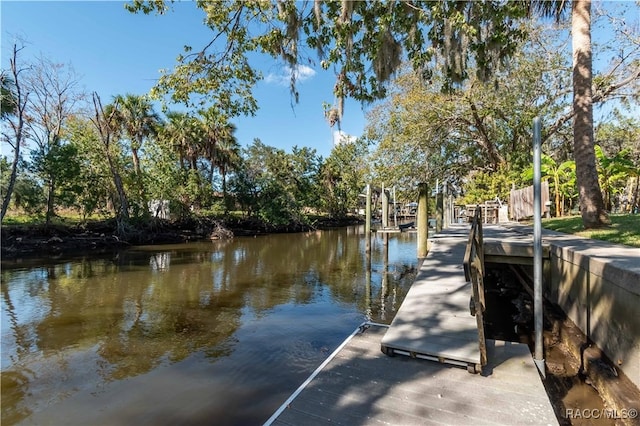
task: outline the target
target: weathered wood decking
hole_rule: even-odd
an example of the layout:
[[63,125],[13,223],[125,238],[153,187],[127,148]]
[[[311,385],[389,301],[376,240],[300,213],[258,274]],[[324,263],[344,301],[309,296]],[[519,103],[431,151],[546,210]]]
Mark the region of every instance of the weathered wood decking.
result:
[[380,352],[380,343],[387,326],[371,325],[364,332],[354,335],[312,380],[308,381],[265,425],[317,425],[329,423],[339,425],[466,425],[474,424],[491,425],[541,425],[558,423],[526,345],[487,340],[489,362],[483,369],[482,375],[469,374],[465,369],[444,364],[401,356],[389,357]]
[[[470,286],[465,280],[462,262],[468,227],[455,227],[434,236],[429,252],[413,285],[390,326],[369,323],[362,332],[354,332],[271,417],[264,425],[310,425],[331,423],[341,425],[463,425],[471,424],[498,425],[559,424],[529,350],[525,344],[486,340],[488,362],[482,369],[482,374],[469,374],[465,369],[443,363],[414,358],[432,358],[452,364],[480,363],[480,355],[476,320],[469,312]],[[386,356],[381,350],[389,347],[412,356]]]
[[414,282],[381,342],[382,346],[391,350],[438,358],[445,362],[457,364],[480,364],[480,353],[476,318],[470,314],[469,303],[472,292],[470,283],[466,282],[463,267],[463,261],[468,235],[468,227],[459,226],[442,231],[432,239],[428,255],[424,261]]

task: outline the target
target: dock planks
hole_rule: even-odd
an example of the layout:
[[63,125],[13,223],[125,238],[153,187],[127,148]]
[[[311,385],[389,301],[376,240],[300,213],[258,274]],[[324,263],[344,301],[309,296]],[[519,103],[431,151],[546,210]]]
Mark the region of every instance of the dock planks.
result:
[[476,318],[470,314],[469,304],[472,292],[470,283],[466,282],[463,266],[463,261],[468,235],[468,226],[459,226],[442,231],[432,239],[428,255],[422,264],[415,281],[405,298],[382,341],[382,346],[393,350],[418,354],[438,358],[446,362],[480,365],[480,353]]
[[[340,425],[454,425],[480,424],[487,425],[558,425],[557,419],[527,345],[490,339],[486,340],[488,361],[480,374],[469,374],[467,370],[450,364],[480,363],[477,324],[469,309],[471,285],[464,280],[463,260],[468,234],[468,227],[458,226],[441,232],[433,238],[428,257],[423,262],[417,277],[390,326],[369,324],[349,337],[280,408],[264,425],[317,425],[330,423]],[[387,356],[381,350],[390,347],[412,356]],[[441,362],[418,359],[422,355],[433,356]]]
[[482,375],[469,374],[465,369],[435,362],[404,357],[389,357],[380,352],[380,341],[387,330],[387,326],[371,325],[364,332],[354,335],[304,388],[266,424],[281,425],[316,425],[329,423],[339,425],[463,425],[473,424],[494,425],[533,425],[558,424],[553,410],[526,345],[488,340],[489,363],[484,367]]

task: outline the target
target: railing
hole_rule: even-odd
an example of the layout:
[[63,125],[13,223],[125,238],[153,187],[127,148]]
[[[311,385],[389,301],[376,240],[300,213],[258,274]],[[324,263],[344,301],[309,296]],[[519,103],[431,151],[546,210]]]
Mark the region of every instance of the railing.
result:
[[487,365],[486,347],[483,316],[485,311],[485,302],[483,278],[485,270],[484,259],[483,233],[482,228],[482,209],[478,206],[475,211],[471,224],[471,228],[463,262],[466,281],[472,283],[472,296],[470,302],[470,313],[476,317],[478,330],[481,366]]

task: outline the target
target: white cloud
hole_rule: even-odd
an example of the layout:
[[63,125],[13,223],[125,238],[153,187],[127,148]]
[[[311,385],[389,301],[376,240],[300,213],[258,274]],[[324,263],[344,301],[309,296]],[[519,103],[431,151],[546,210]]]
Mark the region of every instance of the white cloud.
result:
[[[288,86],[290,82],[292,74],[294,73],[294,70],[288,66],[286,66],[281,73],[277,74],[271,73],[266,76],[265,82],[284,86]],[[300,83],[310,79],[316,75],[316,71],[310,67],[305,65],[300,65],[296,67],[295,72],[296,80]]]
[[333,145],[336,146],[343,144],[352,143],[356,141],[357,137],[348,134],[343,131],[339,130],[335,130],[333,133]]

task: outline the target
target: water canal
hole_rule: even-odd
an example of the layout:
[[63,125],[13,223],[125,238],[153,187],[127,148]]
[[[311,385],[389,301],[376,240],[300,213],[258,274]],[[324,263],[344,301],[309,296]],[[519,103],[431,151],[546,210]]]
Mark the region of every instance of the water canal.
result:
[[183,424],[232,425],[261,424],[322,361],[365,319],[388,324],[415,278],[416,256],[415,235],[410,233],[373,235],[370,257],[365,254],[364,227],[351,227],[328,231],[240,238],[229,241],[135,248],[108,255],[2,264],[1,309],[2,424],[167,425]]

